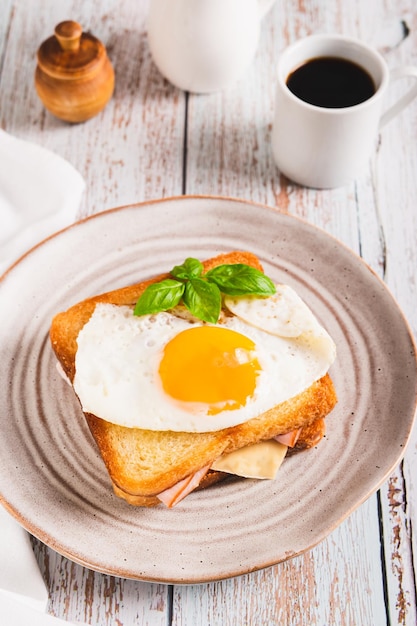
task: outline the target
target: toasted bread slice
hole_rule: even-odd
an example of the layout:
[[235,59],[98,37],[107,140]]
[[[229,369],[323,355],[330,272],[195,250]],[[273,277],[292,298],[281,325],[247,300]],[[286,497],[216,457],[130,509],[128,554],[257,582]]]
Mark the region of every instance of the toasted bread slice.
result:
[[[116,494],[133,504],[143,506],[151,506],[158,503],[156,495],[203,467],[213,462],[223,454],[301,427],[309,426],[327,415],[336,403],[336,394],[330,376],[326,375],[297,396],[240,425],[214,432],[199,433],[156,431],[125,427],[111,423],[89,413],[84,414],[108,471]],[[146,286],[168,276],[163,275],[148,281],[126,287],[84,300],[54,318],[50,330],[50,337],[54,351],[67,377],[72,383],[75,373],[75,360],[78,333],[90,318],[98,301],[119,305],[134,305]],[[203,263],[206,271],[218,265],[228,263],[244,263],[262,270],[262,266],[253,254],[241,252],[235,252],[218,256]],[[210,472],[202,484],[211,484],[223,478],[222,472]]]

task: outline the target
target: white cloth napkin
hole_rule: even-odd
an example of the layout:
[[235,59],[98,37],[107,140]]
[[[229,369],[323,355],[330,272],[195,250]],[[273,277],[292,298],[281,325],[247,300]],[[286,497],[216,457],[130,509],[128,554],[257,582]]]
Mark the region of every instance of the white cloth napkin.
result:
[[[43,147],[16,138],[0,129],[0,274],[22,254],[44,238],[74,221],[85,185],[84,180],[71,164]],[[69,623],[47,614],[48,593],[26,532],[0,505],[0,625],[11,626],[56,626]]]
[[74,221],[85,185],[83,178],[77,170],[66,160],[41,146],[15,137],[0,129],[0,274],[13,262],[34,245],[46,237]]
[[27,532],[0,506],[0,624],[10,626],[57,626],[69,623],[45,613],[48,602],[48,593],[34,554]]
[[23,603],[40,611],[45,611],[48,603],[48,594],[30,543],[29,534],[0,506],[0,617],[5,596],[10,600],[19,600]]

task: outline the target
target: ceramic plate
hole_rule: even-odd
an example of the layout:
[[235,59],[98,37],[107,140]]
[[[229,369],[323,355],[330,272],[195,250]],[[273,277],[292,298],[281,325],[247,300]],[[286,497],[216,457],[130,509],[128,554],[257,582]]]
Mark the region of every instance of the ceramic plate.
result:
[[[92,569],[124,577],[163,582],[193,583],[222,579],[256,570],[295,556],[317,544],[383,483],[402,457],[412,426],[416,397],[416,361],[412,337],[401,312],[385,286],[358,257],[324,232],[298,219],[249,202],[217,198],[183,197],[116,209],[84,220],[48,239],[24,257],[0,280],[0,389],[0,492],[3,503],[28,531],[65,556]],[[236,480],[190,496],[173,510],[134,508],[114,496],[105,470],[71,389],[59,376],[47,333],[53,314],[86,297],[161,273],[190,256],[203,258],[234,249],[245,249],[258,254],[269,276],[293,286],[307,302],[337,343],[338,357],[331,371],[340,401],[327,420],[327,436],[316,449],[286,459],[275,481]]]

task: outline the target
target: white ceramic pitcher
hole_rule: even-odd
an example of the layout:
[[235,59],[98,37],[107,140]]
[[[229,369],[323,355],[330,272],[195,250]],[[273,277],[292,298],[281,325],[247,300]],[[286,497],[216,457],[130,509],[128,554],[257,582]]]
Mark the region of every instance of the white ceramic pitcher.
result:
[[255,55],[258,43],[261,20],[273,4],[275,0],[150,0],[148,31],[149,45],[155,64],[163,75],[172,83],[181,89],[197,93],[208,93],[226,88],[238,80],[243,74]]

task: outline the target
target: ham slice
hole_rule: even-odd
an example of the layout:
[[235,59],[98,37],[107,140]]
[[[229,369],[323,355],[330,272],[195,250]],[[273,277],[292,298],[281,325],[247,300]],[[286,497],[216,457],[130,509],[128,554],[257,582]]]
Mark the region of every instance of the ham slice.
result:
[[289,447],[294,447],[300,435],[302,428],[299,428],[288,433],[277,436],[273,438],[280,443]]
[[164,503],[169,508],[171,508],[177,504],[197,487],[210,468],[211,465],[207,465],[196,472],[185,478],[166,490],[157,495],[158,499]]

